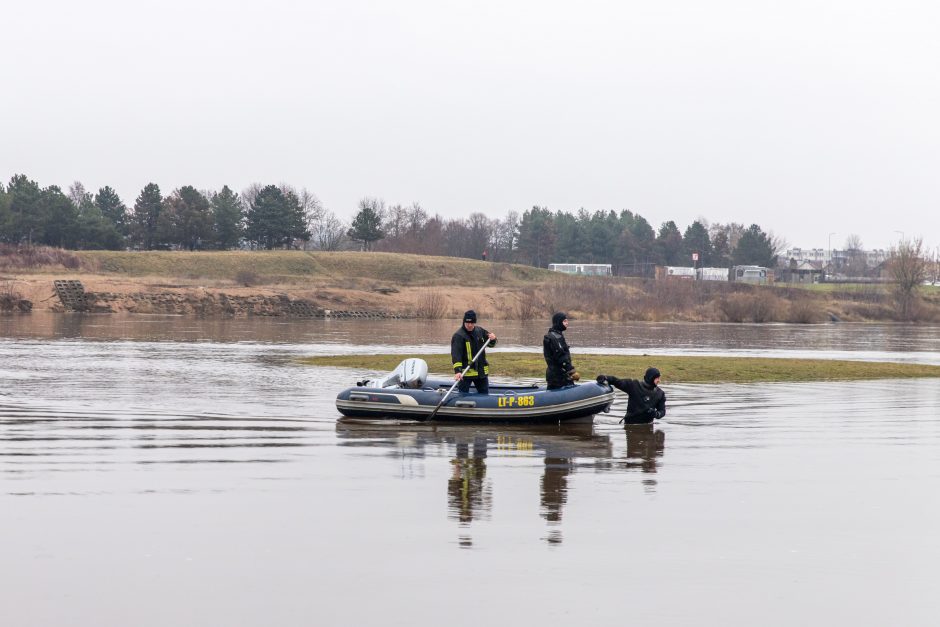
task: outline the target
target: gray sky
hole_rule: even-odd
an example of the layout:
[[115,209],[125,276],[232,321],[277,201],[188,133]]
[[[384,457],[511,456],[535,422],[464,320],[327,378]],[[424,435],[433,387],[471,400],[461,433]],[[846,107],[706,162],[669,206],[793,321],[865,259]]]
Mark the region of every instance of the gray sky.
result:
[[284,182],[313,190],[327,206],[348,220],[362,195],[421,205],[448,218],[479,210],[494,218],[538,204],[555,209],[632,209],[655,225],[672,218],[683,228],[693,220],[755,222],[802,247],[837,245],[856,232],[868,248],[887,247],[901,236],[921,235],[930,246],[940,246],[940,4],[931,1],[625,2],[476,1],[208,2],[50,2],[5,2],[0,50],[0,178],[23,172],[44,185],[81,181],[90,189],[111,184],[130,207],[143,185],[153,180],[166,192],[188,183],[202,189]]

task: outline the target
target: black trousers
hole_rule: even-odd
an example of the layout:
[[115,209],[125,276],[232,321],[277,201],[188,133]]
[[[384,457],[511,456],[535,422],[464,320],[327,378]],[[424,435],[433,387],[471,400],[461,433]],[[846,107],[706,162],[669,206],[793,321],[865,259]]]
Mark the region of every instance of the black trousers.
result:
[[478,376],[476,377],[463,377],[457,384],[457,390],[461,393],[468,393],[472,382],[478,394],[488,394],[489,385],[488,384],[488,376]]
[[564,387],[572,383],[569,377],[563,372],[547,369],[546,373],[547,389],[556,389]]

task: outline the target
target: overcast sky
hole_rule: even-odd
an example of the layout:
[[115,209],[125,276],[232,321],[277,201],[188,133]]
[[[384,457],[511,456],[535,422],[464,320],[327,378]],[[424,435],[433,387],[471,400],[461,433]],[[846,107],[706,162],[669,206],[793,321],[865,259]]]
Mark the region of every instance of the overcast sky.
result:
[[650,2],[371,1],[313,2],[41,1],[4,3],[0,58],[0,178],[22,172],[44,185],[114,186],[129,206],[146,182],[157,182],[165,192],[189,183],[203,190],[282,182],[310,189],[331,209],[348,220],[362,196],[378,196],[391,203],[416,201],[448,218],[479,210],[494,218],[538,204],[565,210],[632,209],[655,225],[672,218],[683,229],[696,218],[759,224],[797,246],[814,247],[841,246],[849,233],[859,234],[866,248],[887,247],[902,237],[922,236],[930,246],[940,245],[940,4],[932,1],[736,2],[689,0]]

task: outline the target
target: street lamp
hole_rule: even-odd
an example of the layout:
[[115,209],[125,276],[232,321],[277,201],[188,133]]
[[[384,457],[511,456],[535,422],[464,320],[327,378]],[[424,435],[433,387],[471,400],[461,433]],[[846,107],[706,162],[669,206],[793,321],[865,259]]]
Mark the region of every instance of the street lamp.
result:
[[831,271],[832,263],[832,252],[831,239],[832,235],[838,234],[835,232],[830,232],[828,235],[828,251],[829,249],[828,258],[828,265]]

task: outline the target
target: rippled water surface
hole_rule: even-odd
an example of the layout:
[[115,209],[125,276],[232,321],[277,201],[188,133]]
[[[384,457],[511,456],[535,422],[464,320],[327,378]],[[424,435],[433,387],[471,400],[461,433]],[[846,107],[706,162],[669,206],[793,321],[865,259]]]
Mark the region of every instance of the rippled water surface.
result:
[[[940,609],[935,593],[940,552],[940,380],[758,385],[669,385],[669,415],[654,426],[619,427],[622,402],[593,424],[561,427],[443,426],[340,421],[332,400],[361,373],[296,365],[297,356],[342,352],[441,350],[456,323],[299,321],[202,321],[182,318],[38,315],[0,319],[0,532],[3,551],[0,587],[4,625],[493,625],[518,623],[789,625],[795,624],[934,625]],[[578,323],[570,334],[575,350],[815,355],[940,363],[938,328],[825,324],[813,327]],[[534,347],[544,331],[540,325],[489,324],[507,348]]]

